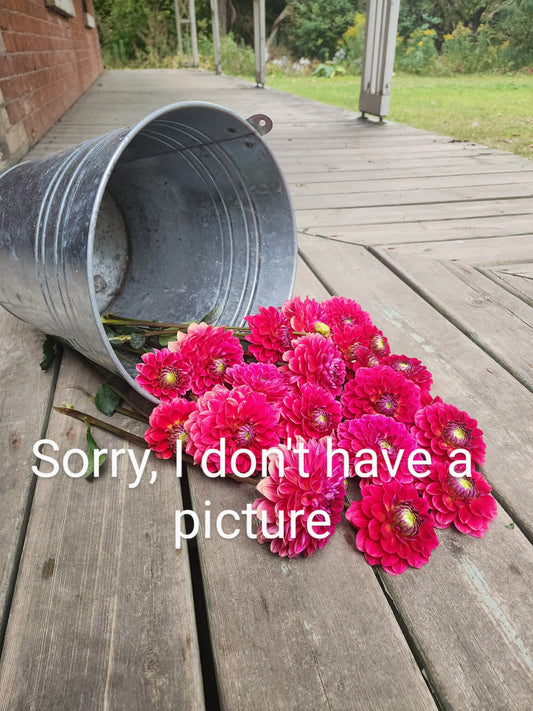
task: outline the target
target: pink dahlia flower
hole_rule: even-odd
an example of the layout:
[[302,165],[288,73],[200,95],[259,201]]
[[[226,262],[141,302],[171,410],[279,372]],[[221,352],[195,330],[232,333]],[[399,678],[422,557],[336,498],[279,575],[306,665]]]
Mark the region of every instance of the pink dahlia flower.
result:
[[196,410],[196,403],[182,398],[178,398],[171,401],[162,403],[154,408],[149,418],[149,429],[145,432],[144,437],[150,448],[158,458],[167,459],[173,456],[176,452],[178,439],[183,443],[187,443],[188,437],[185,429],[185,425],[191,413]]
[[224,382],[227,369],[238,363],[243,362],[243,350],[238,339],[233,334],[231,330],[202,323],[198,324],[194,323],[189,326],[186,334],[178,333],[177,341],[168,344],[170,350],[181,354],[184,360],[191,367],[191,388],[194,394],[199,396],[216,385]]
[[354,379],[347,382],[341,397],[341,403],[343,407],[343,414],[346,419],[356,419],[365,414],[382,414],[409,425],[413,422],[415,414],[420,407],[420,390],[416,385],[388,366],[379,366],[371,368],[358,368]]
[[293,437],[300,436],[306,439],[312,438],[319,439],[332,434],[341,420],[341,405],[331,393],[311,383],[306,383],[301,386],[299,390],[296,388],[285,397],[281,411],[281,425],[285,430],[287,436]]
[[381,361],[390,351],[388,341],[380,330],[370,322],[365,322],[359,325],[346,326],[342,329],[333,327],[332,339],[341,352],[347,366],[356,370],[367,365],[372,367]]
[[[254,502],[254,510],[260,522],[257,539],[260,543],[270,542],[271,551],[285,557],[294,558],[298,556],[307,557],[326,544],[341,518],[345,492],[345,488],[342,465],[338,462],[333,461],[331,478],[327,476],[326,447],[320,442],[311,440],[304,443],[307,451],[302,457],[303,463],[302,471],[309,476],[302,476],[299,467],[300,456],[283,445],[279,446],[284,455],[283,474],[280,470],[278,456],[273,456],[269,464],[269,476],[261,480],[257,487],[262,496]],[[297,516],[293,513],[293,523],[291,531],[291,512],[303,512]],[[317,538],[310,534],[310,530],[324,537]],[[325,512],[329,518],[329,522],[321,512]],[[319,525],[310,528],[312,522]]]
[[289,386],[284,376],[275,365],[268,363],[242,363],[229,368],[226,374],[227,381],[233,386],[243,385],[247,385],[256,392],[262,392],[266,397],[268,402],[278,407],[281,406],[281,401],[289,394]]
[[341,354],[333,343],[328,339],[319,334],[308,334],[293,341],[293,350],[287,351],[282,357],[288,364],[287,374],[291,382],[300,385],[310,383],[326,389],[335,395],[340,394],[345,378],[346,370]]
[[191,367],[181,354],[171,352],[167,347],[160,350],[154,350],[141,356],[143,362],[136,365],[137,373],[136,382],[148,392],[163,401],[167,401],[185,394],[191,386]]
[[352,503],[346,512],[346,517],[358,530],[356,540],[357,548],[363,552],[369,565],[381,565],[386,572],[395,575],[403,573],[409,566],[419,568],[428,562],[432,550],[438,546],[438,539],[434,530],[426,501],[419,496],[415,487],[394,480],[377,485],[370,485],[362,488],[363,500]]
[[289,319],[291,326],[295,332],[306,333],[321,333],[324,335],[329,335],[329,326],[324,333],[325,319],[325,312],[321,305],[315,300],[308,297],[303,301],[297,296],[285,302],[282,307],[282,313]]
[[288,318],[275,307],[271,306],[267,308],[259,307],[259,314],[246,316],[245,318],[251,330],[250,334],[245,337],[250,344],[248,351],[259,361],[265,363],[275,363],[280,360],[283,353],[291,347],[291,341],[293,334]]
[[417,412],[414,421],[413,434],[421,446],[434,454],[436,458],[444,459],[448,457],[453,450],[464,449],[469,451],[473,462],[482,465],[484,462],[486,449],[482,430],[478,428],[478,423],[465,412],[452,405],[441,402],[436,402]]
[[454,477],[449,471],[447,462],[437,461],[429,478],[425,483],[423,494],[433,512],[434,524],[437,528],[447,528],[453,524],[459,531],[477,537],[483,537],[497,513],[497,507],[495,499],[491,495],[491,487],[481,474],[472,467],[471,476]]
[[391,367],[395,370],[402,373],[405,377],[415,383],[420,389],[422,393],[429,393],[432,383],[432,376],[428,369],[417,358],[410,358],[404,355],[390,354],[383,360],[383,364]]
[[[187,444],[187,452],[194,456],[195,463],[199,463],[207,449],[215,448],[220,450],[222,437],[225,441],[225,473],[232,473],[231,459],[236,450],[245,449],[254,455],[260,468],[262,459],[262,451],[279,444],[278,424],[279,412],[274,406],[268,403],[266,396],[262,393],[252,391],[247,385],[241,385],[229,390],[223,386],[216,386],[198,399],[198,408],[191,415],[187,423],[186,430],[190,438]],[[243,473],[250,469],[251,459],[246,453],[239,453],[234,461],[233,470]],[[208,458],[206,468],[213,473],[219,470],[220,461]]]
[[356,301],[344,297],[334,296],[320,304],[323,310],[325,321],[332,329],[335,328],[341,330],[347,327],[356,325],[371,324],[371,318],[368,313],[364,311]]
[[[416,449],[418,445],[404,424],[383,415],[364,415],[356,420],[345,420],[339,425],[337,433],[337,442],[338,446],[348,452],[352,466],[351,476],[355,476],[355,465],[358,460],[357,453],[364,449],[373,450],[377,456],[376,477],[363,477],[360,481],[361,485],[367,485],[381,481],[391,481],[391,474],[389,468],[393,469],[398,458],[400,450],[404,450],[394,477],[399,483],[413,483],[413,478],[408,468],[408,458],[411,452]],[[372,468],[370,464],[361,464],[359,468],[363,474],[370,474]],[[387,453],[390,463],[387,467],[383,452]],[[363,461],[370,459],[367,453],[360,456]]]

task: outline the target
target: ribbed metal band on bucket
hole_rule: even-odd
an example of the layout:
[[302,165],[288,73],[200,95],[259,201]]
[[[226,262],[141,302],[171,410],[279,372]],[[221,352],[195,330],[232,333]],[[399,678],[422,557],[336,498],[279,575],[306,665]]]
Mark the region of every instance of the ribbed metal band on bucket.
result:
[[227,108],[203,102],[183,102],[160,109],[136,125],[95,138],[79,146],[35,162],[23,163],[0,176],[0,303],[14,315],[62,339],[94,361],[118,373],[148,397],[134,382],[135,361],[114,351],[102,327],[100,314],[110,311],[127,317],[177,322],[199,319],[214,308],[220,309],[218,323],[238,325],[260,305],[279,305],[292,293],[296,264],[296,236],[295,219],[287,187],[275,158],[255,128]]

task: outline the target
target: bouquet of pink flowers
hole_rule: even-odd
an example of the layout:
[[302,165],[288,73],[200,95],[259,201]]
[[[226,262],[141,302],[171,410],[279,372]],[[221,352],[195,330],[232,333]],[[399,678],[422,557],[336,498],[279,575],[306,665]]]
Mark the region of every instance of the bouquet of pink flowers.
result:
[[[166,459],[184,451],[206,471],[256,481],[259,495],[252,506],[258,521],[257,540],[284,557],[308,556],[326,544],[344,514],[357,530],[357,546],[368,562],[394,574],[424,565],[439,542],[434,528],[454,527],[472,536],[483,537],[497,511],[490,485],[475,467],[484,463],[485,449],[482,431],[467,413],[431,394],[432,375],[418,359],[391,353],[387,339],[357,302],[336,296],[323,302],[295,297],[280,307],[259,308],[259,313],[246,317],[248,328],[228,328],[200,323],[186,325],[167,346],[143,353],[136,382],[161,401],[152,411],[144,438],[157,457]],[[346,496],[348,479],[358,483],[350,500]]]

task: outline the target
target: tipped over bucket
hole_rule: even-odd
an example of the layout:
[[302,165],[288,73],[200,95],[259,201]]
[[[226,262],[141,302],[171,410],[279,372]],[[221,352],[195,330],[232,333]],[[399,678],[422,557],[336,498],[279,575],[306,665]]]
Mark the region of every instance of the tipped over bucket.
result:
[[12,314],[61,339],[97,363],[123,376],[140,392],[153,399],[135,384],[135,363],[112,349],[101,322],[101,314],[111,312],[132,318],[178,322],[194,320],[217,308],[218,324],[241,325],[246,314],[253,313],[259,305],[280,305],[292,292],[296,263],[296,226],[288,190],[278,164],[256,128],[226,108],[203,102],[183,102],[159,109],[134,126],[120,129],[40,160],[20,164],[0,176],[0,304]]

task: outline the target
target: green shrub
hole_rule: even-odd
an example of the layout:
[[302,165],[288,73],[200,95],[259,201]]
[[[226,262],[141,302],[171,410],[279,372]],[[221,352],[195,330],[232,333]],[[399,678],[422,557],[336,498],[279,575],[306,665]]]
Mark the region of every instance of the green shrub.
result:
[[485,24],[479,26],[477,33],[460,23],[451,34],[443,36],[444,42],[441,55],[438,61],[438,68],[441,73],[488,73],[511,71],[513,64],[512,52],[509,47],[509,41],[502,41],[491,27]]
[[253,76],[255,71],[255,59],[254,50],[241,41],[237,42],[232,33],[229,33],[221,38],[221,64],[223,72],[230,74],[238,75]]
[[413,30],[406,42],[400,36],[397,41],[396,54],[396,66],[405,71],[418,74],[423,73],[430,73],[434,67],[437,56],[437,50],[435,44],[436,30],[420,27]]
[[333,58],[337,50],[338,42],[353,20],[354,13],[357,4],[356,0],[313,0],[309,2],[300,2],[296,0],[292,0],[289,4],[289,15],[284,32],[284,39],[287,47],[295,57],[306,57],[326,61]]
[[365,29],[365,13],[356,13],[353,24],[345,31],[339,44],[340,49],[344,51],[344,60],[346,64],[347,71],[351,73],[359,74],[361,70],[362,59],[364,51]]

